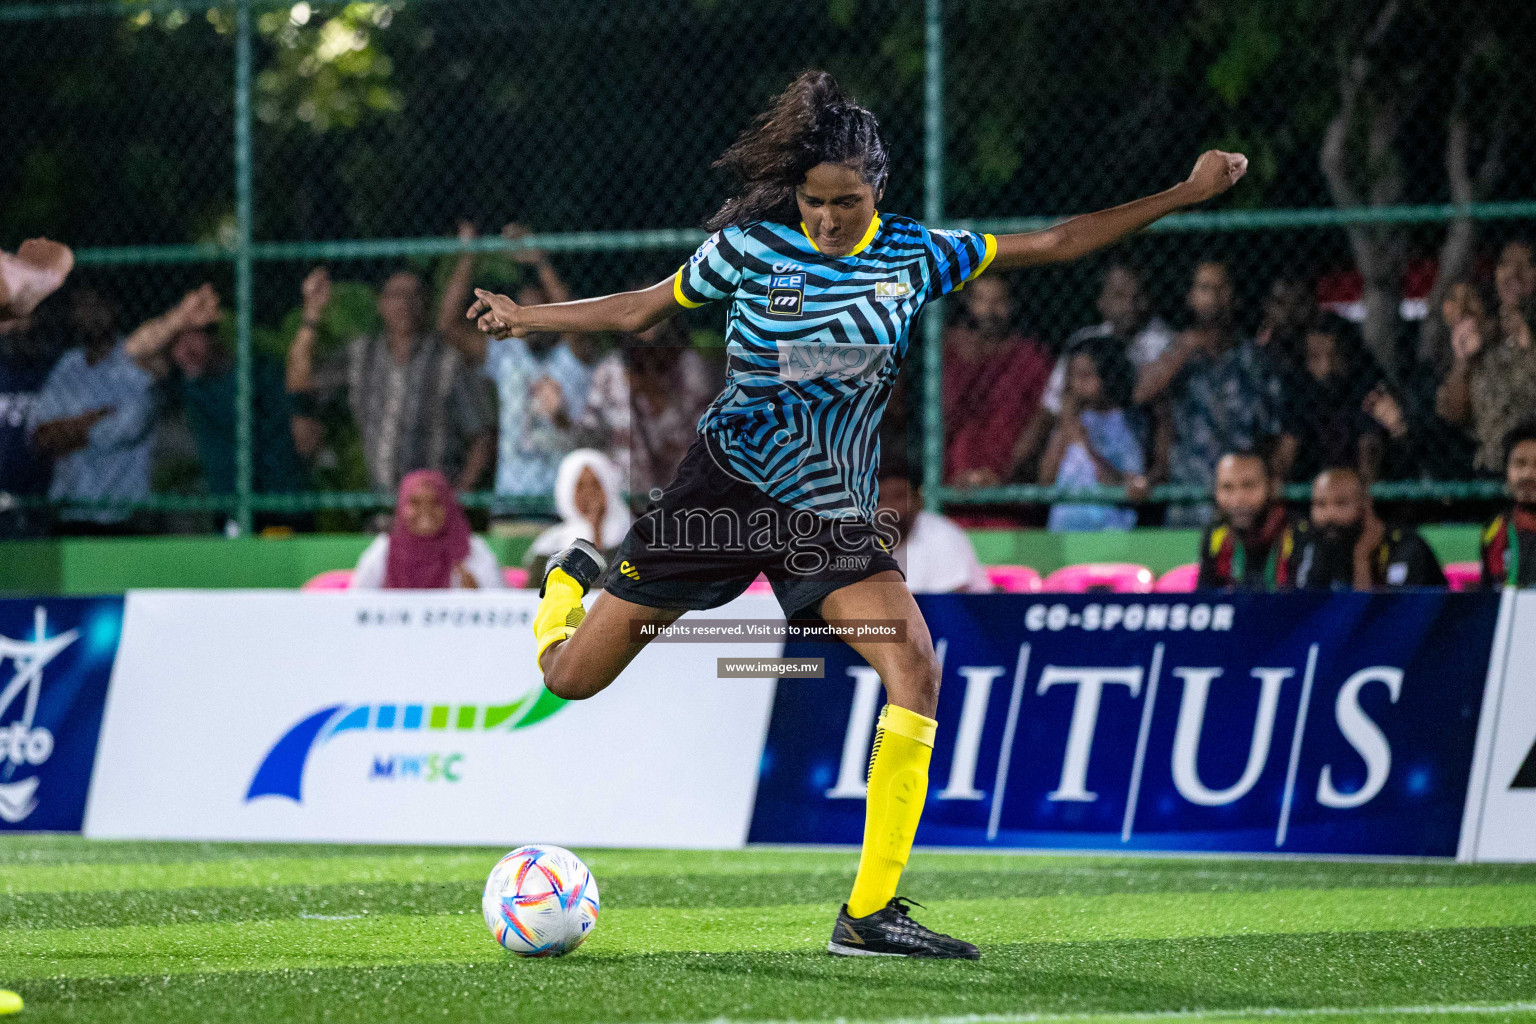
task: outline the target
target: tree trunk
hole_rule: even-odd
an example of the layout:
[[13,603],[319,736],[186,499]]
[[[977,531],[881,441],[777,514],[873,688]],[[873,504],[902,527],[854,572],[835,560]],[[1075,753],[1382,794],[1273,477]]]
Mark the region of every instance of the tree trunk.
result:
[[[1452,202],[1460,206],[1479,201],[1489,195],[1502,169],[1502,149],[1508,134],[1509,101],[1505,102],[1490,128],[1489,140],[1482,160],[1475,174],[1471,169],[1471,125],[1468,113],[1470,78],[1475,61],[1484,50],[1496,42],[1491,33],[1469,34],[1456,82],[1456,100],[1448,120],[1446,140],[1445,168]],[[1475,250],[1477,226],[1472,217],[1459,217],[1448,224],[1446,236],[1440,249],[1436,280],[1428,298],[1427,315],[1421,327],[1417,354],[1421,361],[1442,367],[1448,360],[1450,332],[1441,315],[1442,304],[1451,285],[1469,275]]]
[[[1401,12],[1400,0],[1384,3],[1369,30],[1340,70],[1340,106],[1325,135],[1318,160],[1336,207],[1357,207],[1368,204],[1349,169],[1350,143],[1358,131],[1357,120],[1365,107],[1364,165],[1370,206],[1386,206],[1398,201],[1401,195],[1401,169],[1393,154],[1393,142],[1409,104],[1390,87],[1373,96],[1367,92],[1375,69],[1372,55],[1381,51],[1380,44]],[[1386,225],[1355,225],[1346,229],[1357,266],[1363,278],[1366,317],[1362,330],[1365,343],[1383,367],[1395,370],[1401,284],[1407,247],[1401,231]]]

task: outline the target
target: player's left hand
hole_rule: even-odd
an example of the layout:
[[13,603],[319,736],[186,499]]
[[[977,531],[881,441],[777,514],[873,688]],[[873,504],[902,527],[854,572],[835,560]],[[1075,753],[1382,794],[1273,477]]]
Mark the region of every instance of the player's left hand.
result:
[[1222,194],[1236,184],[1244,175],[1248,167],[1248,159],[1242,154],[1211,150],[1201,154],[1186,183],[1194,190],[1194,202],[1201,202]]
[[525,333],[518,325],[520,308],[510,297],[476,288],[474,292],[476,299],[465,315],[467,319],[476,320],[478,329],[499,339],[513,336],[520,337]]

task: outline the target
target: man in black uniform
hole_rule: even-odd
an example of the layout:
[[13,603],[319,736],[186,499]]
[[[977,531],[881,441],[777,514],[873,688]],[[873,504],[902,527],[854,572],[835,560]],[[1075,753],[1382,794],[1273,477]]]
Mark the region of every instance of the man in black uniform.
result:
[[1275,590],[1290,585],[1288,564],[1294,542],[1291,520],[1278,497],[1276,483],[1263,457],[1249,450],[1226,453],[1217,464],[1214,495],[1219,520],[1206,529],[1200,540],[1198,589],[1234,588],[1252,590]]
[[1536,588],[1536,420],[1528,420],[1514,427],[1505,437],[1506,487],[1512,499],[1511,507],[1494,518],[1483,532],[1481,554],[1483,587],[1513,586],[1523,588]]
[[1323,471],[1314,481],[1309,528],[1297,530],[1295,549],[1291,557],[1291,578],[1297,588],[1359,590],[1401,587],[1446,586],[1446,579],[1435,553],[1416,531],[1408,527],[1384,524],[1376,515],[1367,488],[1354,468],[1336,468]]

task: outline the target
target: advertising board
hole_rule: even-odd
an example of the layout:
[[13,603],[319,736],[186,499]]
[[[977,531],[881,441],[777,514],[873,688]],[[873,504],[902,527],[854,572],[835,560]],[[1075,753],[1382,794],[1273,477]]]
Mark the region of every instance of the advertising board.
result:
[[[919,598],[944,669],[927,806],[916,842],[927,845],[1449,856],[1456,855],[1499,596],[1422,591],[1378,594],[1084,595],[936,595]],[[827,679],[779,681],[749,839],[761,842],[858,843],[864,823],[864,774],[881,687],[872,670],[844,647],[817,647],[827,658]],[[790,643],[785,657],[812,653]]]
[[[777,655],[779,643],[654,645],[599,699],[568,704],[547,693],[536,670],[531,622],[536,593],[392,592],[325,594],[159,591],[130,594],[85,829],[88,835],[117,837],[513,844],[536,841],[573,845],[732,847],[744,842],[774,680],[716,680],[718,655]],[[727,614],[761,618],[778,616],[771,599],[743,598]]]

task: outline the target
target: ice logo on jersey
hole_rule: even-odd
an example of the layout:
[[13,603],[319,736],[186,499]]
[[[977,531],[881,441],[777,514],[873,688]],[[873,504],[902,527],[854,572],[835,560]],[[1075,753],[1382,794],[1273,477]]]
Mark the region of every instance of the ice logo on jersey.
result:
[[804,304],[805,275],[801,273],[770,276],[767,314],[777,317],[796,317],[802,315]]
[[[30,641],[0,636],[0,665],[8,658],[14,667],[13,675],[0,691],[0,718],[21,701],[20,715],[0,729],[0,778],[8,779],[23,765],[39,766],[48,760],[54,749],[54,738],[50,729],[34,726],[40,697],[43,669],[78,638],[78,631],[72,630],[53,637],[46,637],[46,610],[40,606],[34,610],[34,638]],[[36,795],[40,779],[34,776],[0,784],[0,819],[15,824],[28,817],[38,806]]]
[[779,374],[783,381],[803,381],[817,379],[864,380],[874,378],[885,365],[890,356],[894,346],[884,345],[840,343],[813,339],[801,341],[782,341],[778,344]]

